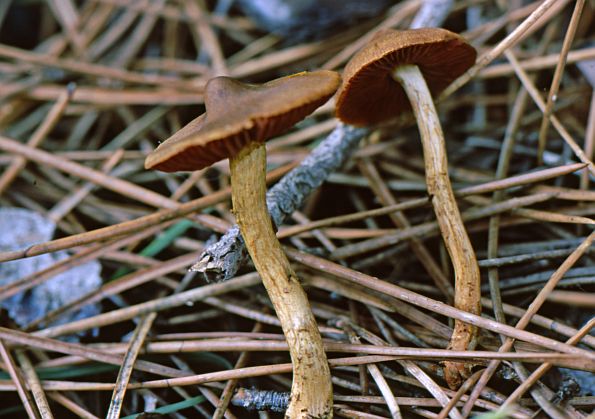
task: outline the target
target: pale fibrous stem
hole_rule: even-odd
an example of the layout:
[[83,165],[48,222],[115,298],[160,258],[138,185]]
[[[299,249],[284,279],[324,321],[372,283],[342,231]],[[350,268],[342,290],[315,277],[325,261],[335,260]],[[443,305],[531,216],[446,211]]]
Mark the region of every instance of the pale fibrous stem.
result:
[[[455,278],[455,308],[479,315],[481,311],[480,274],[476,256],[465,228],[454,196],[448,173],[446,151],[444,137],[432,97],[420,69],[414,65],[402,65],[393,70],[393,78],[403,87],[410,101],[417,123],[422,143],[426,174],[427,191],[430,196],[444,242],[452,262]],[[476,346],[477,328],[457,320],[449,345],[450,350],[471,350]],[[445,362],[445,378],[452,387],[458,386],[462,377],[469,375],[468,367],[461,363]]]
[[307,296],[289,262],[276,236],[266,204],[266,186],[265,182],[266,154],[264,143],[254,143],[246,147],[230,160],[233,209],[247,249],[267,291],[279,319],[288,344],[293,367],[293,379],[290,402],[286,414],[286,418],[332,418],[332,387],[329,368],[318,327],[310,307]]

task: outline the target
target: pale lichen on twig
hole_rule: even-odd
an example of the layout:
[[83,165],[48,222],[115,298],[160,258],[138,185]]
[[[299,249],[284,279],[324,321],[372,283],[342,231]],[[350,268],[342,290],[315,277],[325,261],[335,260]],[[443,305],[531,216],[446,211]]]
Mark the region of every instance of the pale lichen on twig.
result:
[[[310,193],[321,185],[331,173],[341,167],[356,148],[361,138],[370,131],[365,128],[357,128],[339,123],[327,138],[297,167],[290,172],[269,190],[267,194],[267,203],[270,215],[275,225],[281,225],[285,218],[301,206]],[[234,225],[221,239],[206,248],[200,260],[191,269],[195,271],[202,272],[209,281],[216,281],[227,280],[235,275],[247,255],[238,225]]]

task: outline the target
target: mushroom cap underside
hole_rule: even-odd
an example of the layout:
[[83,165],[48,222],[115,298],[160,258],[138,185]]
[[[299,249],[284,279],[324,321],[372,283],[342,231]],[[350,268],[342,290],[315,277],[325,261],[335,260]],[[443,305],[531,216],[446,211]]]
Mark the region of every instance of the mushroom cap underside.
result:
[[198,170],[209,166],[218,161],[234,155],[251,142],[263,142],[286,131],[327,101],[336,91],[340,83],[340,76],[334,71],[322,71],[305,72],[280,78],[260,85],[248,84],[226,77],[218,77],[210,80],[206,86],[205,97],[206,112],[188,124],[161,144],[147,156],[144,167],[169,172]]
[[378,124],[395,118],[401,113],[411,109],[407,96],[400,84],[394,80],[392,75],[395,68],[401,65],[418,65],[433,96],[437,95],[476,62],[476,50],[461,36],[441,28],[425,28],[402,31],[389,29],[378,32],[375,37],[348,62],[343,73],[343,83],[337,95],[336,113],[339,119],[346,123],[358,126]]

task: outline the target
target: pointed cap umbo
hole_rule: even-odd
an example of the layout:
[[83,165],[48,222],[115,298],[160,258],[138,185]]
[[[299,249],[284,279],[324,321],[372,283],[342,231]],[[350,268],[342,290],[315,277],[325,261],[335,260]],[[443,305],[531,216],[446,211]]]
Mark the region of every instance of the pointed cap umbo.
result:
[[336,112],[339,119],[346,123],[358,126],[376,124],[395,118],[401,113],[411,109],[408,98],[400,84],[393,79],[392,73],[397,66],[406,64],[417,65],[423,74],[432,95],[437,95],[475,63],[476,51],[463,37],[442,28],[424,28],[400,31],[389,29],[378,32],[373,39],[348,62],[343,73],[343,83],[337,95]]
[[146,157],[145,168],[169,172],[198,170],[207,167],[216,162],[234,155],[245,146],[254,141],[263,142],[286,131],[327,101],[333,95],[340,85],[340,76],[335,71],[322,71],[304,72],[284,77],[262,84],[247,84],[228,77],[217,77],[208,81],[205,92],[205,113],[194,120],[161,144]]

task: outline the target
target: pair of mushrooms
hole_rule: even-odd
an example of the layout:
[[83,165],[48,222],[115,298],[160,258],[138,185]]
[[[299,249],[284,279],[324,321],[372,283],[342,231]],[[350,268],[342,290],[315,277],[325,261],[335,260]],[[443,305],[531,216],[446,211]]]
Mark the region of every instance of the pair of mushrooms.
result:
[[[160,145],[146,160],[145,167],[169,172],[199,170],[229,156],[230,165],[233,208],[248,251],[268,293],[286,336],[293,365],[293,380],[290,403],[285,416],[291,418],[332,418],[332,388],[329,369],[320,334],[306,296],[277,239],[266,205],[266,160],[265,141],[287,130],[327,101],[339,87],[342,78],[331,70],[299,73],[259,85],[247,84],[225,77],[212,78],[206,86],[205,99],[206,113],[194,120]],[[448,176],[444,140],[432,98],[475,62],[476,51],[458,35],[442,29],[419,29],[404,31],[386,30],[381,32],[347,64],[337,99],[337,115],[342,121],[355,125],[372,125],[391,119],[412,108],[418,122],[424,153],[427,186],[447,249],[453,262],[456,280],[455,289],[455,307],[479,315],[479,272],[473,250],[459,214]],[[471,326],[457,321],[450,347],[456,350],[472,349],[477,331]],[[446,378],[450,385],[456,385],[459,374],[466,375],[462,364],[446,364]]]

